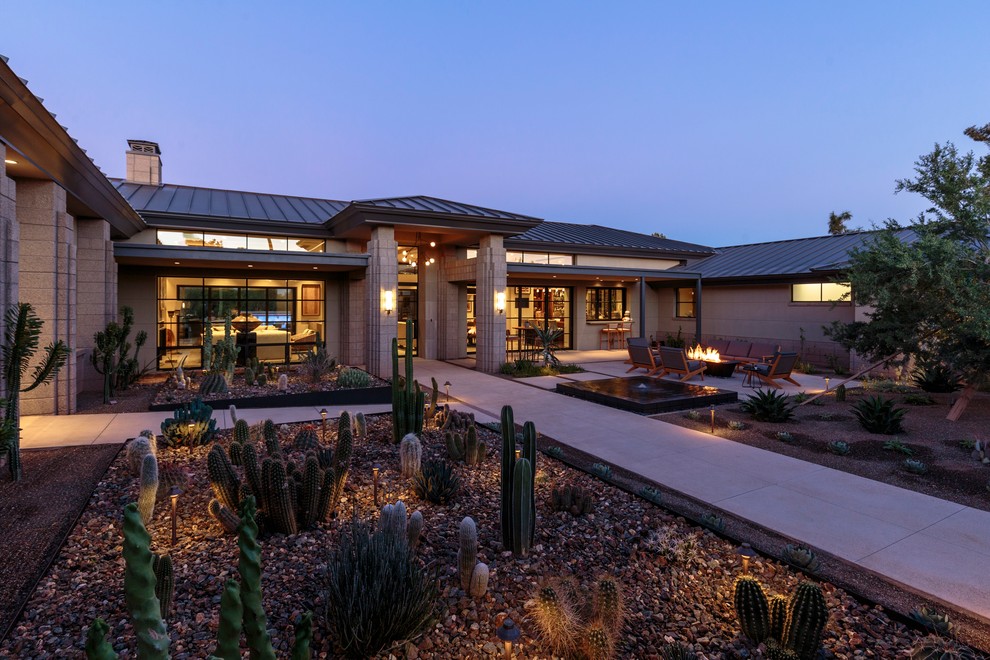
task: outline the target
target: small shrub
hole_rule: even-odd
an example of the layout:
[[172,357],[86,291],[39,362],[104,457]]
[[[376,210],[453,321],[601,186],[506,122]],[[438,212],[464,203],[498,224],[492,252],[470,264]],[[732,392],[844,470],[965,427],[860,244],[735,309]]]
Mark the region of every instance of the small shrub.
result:
[[738,421],[733,420],[728,423],[728,428],[732,430],[742,430],[746,428],[746,424],[744,422]]
[[915,406],[924,406],[933,405],[937,402],[929,396],[925,394],[909,393],[902,397],[902,403]]
[[302,370],[307,373],[312,383],[319,383],[325,376],[336,368],[337,364],[336,358],[330,356],[324,345],[318,344],[314,349],[306,353],[301,363]]
[[697,410],[689,410],[685,416],[689,419],[693,421],[700,421],[703,417],[701,413]]
[[421,470],[413,478],[413,488],[419,498],[438,504],[445,504],[451,501],[459,491],[460,487],[459,477],[453,469],[452,465],[442,460],[423,461]]
[[877,396],[871,396],[856,403],[853,407],[853,412],[859,422],[864,429],[871,433],[890,435],[902,432],[902,420],[906,412],[904,408],[894,408],[894,400]]
[[925,475],[928,471],[928,465],[922,461],[915,459],[909,459],[904,460],[903,467],[909,473],[917,475]]
[[963,439],[959,441],[959,446],[963,449],[969,451],[973,451],[976,447],[977,441],[972,439]]
[[343,367],[338,375],[337,380],[338,385],[346,389],[365,388],[370,386],[371,382],[371,376],[366,372],[356,368]]
[[796,405],[802,403],[810,398],[810,395],[803,391],[793,395],[792,400]]
[[793,403],[790,396],[771,390],[760,389],[741,404],[742,411],[749,414],[755,419],[759,421],[778,423],[786,422],[793,418]]
[[610,479],[612,470],[610,466],[606,464],[598,463],[594,463],[591,469],[594,474],[599,477],[603,479]]
[[849,454],[851,447],[847,442],[836,440],[828,443],[827,448],[832,454],[843,456]]
[[800,373],[807,374],[811,375],[817,373],[817,369],[814,365],[809,362],[802,362],[798,361],[794,367],[794,371]]
[[326,572],[326,618],[337,642],[348,657],[373,657],[395,642],[414,638],[430,628],[436,617],[439,599],[437,575],[427,573],[419,564],[404,535],[391,534],[384,530],[372,532],[363,523],[353,522],[349,533],[342,534],[340,543],[332,548]]
[[913,456],[915,451],[899,440],[891,440],[884,443],[882,448],[885,450],[892,451],[908,456]]
[[912,371],[912,382],[925,392],[934,393],[950,393],[958,390],[962,387],[960,377],[945,365],[937,360],[929,359],[923,359],[918,361],[917,367]]

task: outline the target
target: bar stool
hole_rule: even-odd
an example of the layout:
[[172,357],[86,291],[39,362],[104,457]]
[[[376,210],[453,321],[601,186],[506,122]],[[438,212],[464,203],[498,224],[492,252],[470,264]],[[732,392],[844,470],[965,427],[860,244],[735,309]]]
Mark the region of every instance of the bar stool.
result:
[[600,344],[599,349],[606,347],[611,350],[612,345],[613,329],[611,324],[607,322],[600,330]]

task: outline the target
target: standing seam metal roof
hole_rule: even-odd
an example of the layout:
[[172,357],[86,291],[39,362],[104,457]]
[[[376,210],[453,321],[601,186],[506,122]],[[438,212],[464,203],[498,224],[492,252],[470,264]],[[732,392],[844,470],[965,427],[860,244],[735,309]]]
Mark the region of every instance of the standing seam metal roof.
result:
[[507,243],[518,241],[532,241],[613,248],[638,249],[654,249],[659,251],[690,252],[706,255],[714,252],[714,248],[597,225],[587,225],[559,222],[545,221],[522,234],[506,239]]
[[[866,247],[878,231],[862,231],[842,234],[718,248],[718,254],[684,265],[681,269],[700,273],[703,279],[783,276],[788,275],[812,274],[816,272],[840,270],[848,261],[849,254],[853,249]],[[898,239],[912,243],[917,237],[911,229],[897,230]]]
[[510,220],[539,220],[539,218],[508,212],[427,196],[409,196],[401,197],[355,200],[354,204],[392,209],[436,213],[446,213],[458,215]]

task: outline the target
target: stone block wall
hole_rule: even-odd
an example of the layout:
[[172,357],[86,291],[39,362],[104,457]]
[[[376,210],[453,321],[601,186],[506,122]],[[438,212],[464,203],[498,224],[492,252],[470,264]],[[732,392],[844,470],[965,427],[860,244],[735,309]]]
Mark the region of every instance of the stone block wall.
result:
[[[0,142],[0,342],[4,336],[5,330],[4,317],[7,309],[18,302],[18,280],[19,229],[16,217],[16,187],[14,181],[6,176],[6,166],[3,161],[6,155],[6,147]],[[0,397],[5,395],[2,379],[0,379]]]

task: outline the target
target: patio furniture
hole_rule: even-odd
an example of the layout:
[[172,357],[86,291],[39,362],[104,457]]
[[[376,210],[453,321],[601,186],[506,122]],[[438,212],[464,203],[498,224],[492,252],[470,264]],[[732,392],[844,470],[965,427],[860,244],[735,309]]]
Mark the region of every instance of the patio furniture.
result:
[[610,349],[612,348],[613,332],[612,324],[607,323],[600,328],[600,340],[599,349],[605,348]]
[[670,374],[676,374],[681,376],[680,380],[685,381],[699,374],[704,381],[704,372],[708,366],[703,362],[698,360],[689,360],[684,349],[664,346],[660,348],[659,354],[662,367],[661,377]]
[[779,353],[771,363],[752,363],[744,365],[742,369],[747,372],[747,378],[745,384],[752,384],[754,376],[761,382],[779,390],[781,386],[775,381],[784,380],[800,387],[800,383],[791,378],[792,371],[798,360],[798,354],[793,353]]
[[651,350],[647,339],[637,337],[627,339],[627,347],[629,358],[625,362],[632,365],[626,373],[632,372],[637,369],[646,369],[648,375],[653,376],[663,367],[657,361],[655,353]]
[[625,322],[620,322],[612,331],[612,336],[616,343],[616,348],[620,348],[625,344],[626,340],[631,333],[631,323]]
[[710,376],[720,378],[731,378],[736,368],[742,362],[731,360],[721,360],[717,362],[706,361],[703,361],[707,368],[705,373]]

